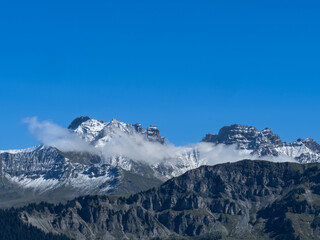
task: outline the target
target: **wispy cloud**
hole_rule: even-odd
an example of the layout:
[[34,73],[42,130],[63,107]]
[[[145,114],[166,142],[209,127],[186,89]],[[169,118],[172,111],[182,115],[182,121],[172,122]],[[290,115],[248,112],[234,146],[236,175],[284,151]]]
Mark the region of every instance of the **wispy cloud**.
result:
[[[78,135],[70,130],[48,121],[40,121],[35,117],[24,119],[28,125],[31,133],[35,135],[39,141],[45,145],[55,147],[63,151],[83,151],[90,152],[94,154],[99,154],[106,158],[117,156],[124,156],[132,160],[146,162],[144,163],[154,164],[167,161],[177,161],[184,155],[195,150],[199,153],[200,163],[210,165],[227,162],[233,162],[245,159],[258,159],[258,156],[251,155],[249,151],[241,150],[238,149],[234,146],[227,146],[222,144],[216,145],[208,143],[196,143],[183,146],[177,146],[170,144],[166,144],[164,145],[157,142],[151,142],[145,139],[142,135],[136,134],[129,135],[119,130],[120,131],[115,130],[111,141],[105,143],[97,146],[94,146],[87,142]],[[286,161],[293,161],[293,159],[285,156],[279,157],[265,157],[262,159],[266,160],[279,162]]]
[[25,118],[23,122],[27,123],[30,131],[43,145],[55,147],[63,151],[90,151],[88,152],[94,151],[94,147],[89,145],[89,144],[77,135],[73,133],[67,129],[60,126],[49,121],[38,121],[37,117]]

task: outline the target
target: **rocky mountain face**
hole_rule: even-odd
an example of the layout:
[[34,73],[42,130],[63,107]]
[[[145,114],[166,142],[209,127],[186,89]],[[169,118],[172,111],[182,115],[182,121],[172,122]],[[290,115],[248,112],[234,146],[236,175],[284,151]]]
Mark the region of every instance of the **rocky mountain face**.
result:
[[74,239],[230,239],[320,239],[320,184],[320,164],[276,163],[261,161],[245,160],[234,163],[228,163],[212,166],[202,166],[194,170],[189,171],[179,177],[171,179],[160,186],[146,191],[125,197],[97,196],[89,196],[81,197],[71,201],[64,205],[55,205],[43,203],[39,205],[30,205],[19,210],[20,216],[23,221],[39,228],[46,232],[60,233]]
[[[105,145],[118,146],[127,140],[127,144],[121,148],[133,148],[142,144],[149,143],[157,147],[166,145],[165,138],[160,136],[158,128],[153,125],[145,129],[139,124],[128,124],[114,120],[107,122],[100,121],[87,117],[78,117],[68,126],[69,132],[82,138],[93,150],[81,149],[77,151],[64,151],[55,147],[40,145],[28,149],[0,151],[0,207],[18,206],[32,202],[38,202],[42,201],[57,202],[69,200],[75,197],[90,194],[110,194],[108,195],[135,193],[159,185],[166,180],[174,176],[178,176],[186,171],[200,166],[199,157],[199,152],[195,149],[190,148],[184,149],[176,153],[174,158],[167,158],[162,162],[147,163],[138,158],[134,159],[123,154],[105,154]],[[130,145],[136,137],[140,141],[135,145]]]
[[292,158],[301,163],[320,162],[320,145],[312,139],[299,139],[294,142],[283,142],[278,135],[274,134],[268,127],[260,131],[256,127],[235,124],[221,128],[218,134],[207,134],[201,141],[215,144],[236,145],[239,149],[251,151],[251,154],[259,157],[268,156],[286,156]]
[[[0,207],[18,206],[26,203],[44,200],[54,202],[69,200],[75,197],[88,194],[124,194],[142,191],[154,186],[161,184],[165,178],[161,178],[159,174],[157,176],[152,168],[146,164],[140,161],[134,161],[118,154],[107,158],[95,152],[91,153],[84,150],[83,152],[64,152],[54,147],[40,145],[29,149],[17,150],[0,151]],[[159,135],[159,130],[154,126],[144,129],[138,124],[128,124],[122,123],[114,119],[106,123],[85,117],[79,117],[72,122],[69,127],[70,131],[77,134],[86,141],[93,146],[100,145],[112,140],[118,134],[139,134],[147,141],[165,144],[165,139]]]
[[137,192],[159,185],[162,181],[154,177],[152,173],[153,170],[144,165],[137,163],[131,163],[135,171],[128,171],[116,165],[112,165],[105,162],[98,156],[87,153],[70,152],[66,153],[62,152],[55,148],[50,147],[38,146],[38,147],[22,151],[6,152],[0,154],[1,171],[0,188],[0,207],[4,207],[17,206],[36,201],[40,202],[41,200],[53,202],[65,201],[81,195],[102,193],[107,194],[123,194]]

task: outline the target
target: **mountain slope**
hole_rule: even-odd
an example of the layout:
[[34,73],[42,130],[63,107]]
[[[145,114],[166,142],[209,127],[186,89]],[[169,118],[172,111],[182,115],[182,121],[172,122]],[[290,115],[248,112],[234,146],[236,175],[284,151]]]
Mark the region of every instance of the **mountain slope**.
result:
[[203,166],[197,169],[189,171],[179,177],[169,180],[159,187],[126,197],[90,196],[77,198],[65,205],[54,206],[49,204],[31,205],[21,210],[20,215],[23,220],[47,232],[62,233],[77,239],[139,239],[143,238],[166,239],[172,239],[198,237],[202,239],[313,239],[320,239],[320,226],[319,222],[320,202],[320,164],[275,163],[263,161],[244,160],[236,163],[229,163],[212,166]]
[[14,209],[8,210],[0,210],[0,239],[7,240],[36,240],[71,240],[64,235],[58,235],[50,233],[47,234],[32,225],[28,225],[22,222],[18,215],[18,211]]
[[144,165],[137,163],[132,164],[136,171],[127,171],[118,166],[105,163],[99,156],[84,152],[69,152],[65,153],[55,148],[49,147],[39,146],[31,149],[15,151],[11,151],[0,153],[1,172],[0,193],[0,207],[6,207],[17,206],[32,202],[48,201],[53,202],[57,202],[69,200],[81,195],[105,193],[106,194],[124,194],[142,191],[154,186],[160,185],[162,181],[152,175],[153,170]]

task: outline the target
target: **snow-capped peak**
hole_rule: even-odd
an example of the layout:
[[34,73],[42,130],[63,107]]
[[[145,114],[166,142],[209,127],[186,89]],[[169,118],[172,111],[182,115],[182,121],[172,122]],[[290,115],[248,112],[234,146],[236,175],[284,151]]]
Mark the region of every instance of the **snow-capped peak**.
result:
[[165,142],[164,138],[160,136],[159,131],[157,127],[153,125],[147,128],[147,130],[142,127],[141,124],[129,124],[121,122],[114,118],[111,121],[105,122],[87,117],[79,117],[72,121],[68,128],[72,131],[79,135],[85,140],[90,143],[94,145],[101,145],[109,141],[116,136],[119,136],[119,134],[126,134],[130,135],[135,134],[139,134],[146,137],[147,140],[153,141],[157,141],[161,143]]
[[[99,121],[94,119],[89,118],[84,121],[83,121],[75,128],[70,128],[70,126],[69,125],[69,129],[73,130],[74,132],[78,134],[87,141],[90,142],[94,141],[99,134],[103,129],[105,127],[105,123],[103,121]],[[72,123],[70,124],[71,126],[72,124]]]

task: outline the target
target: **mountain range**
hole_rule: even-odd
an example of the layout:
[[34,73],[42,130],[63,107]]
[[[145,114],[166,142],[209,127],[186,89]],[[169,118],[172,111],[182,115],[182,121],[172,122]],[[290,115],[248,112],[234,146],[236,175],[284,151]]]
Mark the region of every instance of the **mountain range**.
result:
[[171,178],[179,176],[185,172],[207,164],[211,164],[208,152],[203,151],[203,146],[208,147],[213,151],[217,147],[221,147],[223,153],[228,151],[229,147],[240,153],[237,160],[241,160],[240,156],[249,156],[253,159],[260,159],[271,158],[276,160],[281,158],[302,163],[320,162],[320,145],[311,139],[300,139],[291,143],[284,142],[268,128],[260,131],[254,127],[239,125],[232,125],[221,128],[218,134],[207,134],[199,143],[182,147],[176,147],[168,144],[165,138],[161,136],[157,127],[153,125],[145,129],[139,124],[127,124],[114,119],[108,122],[97,120],[87,117],[78,117],[72,121],[68,128],[69,133],[85,142],[86,147],[82,149],[67,150],[48,145],[40,145],[28,149],[0,151],[0,173],[1,177],[0,192],[0,207],[20,206],[32,202],[47,201],[55,203],[72,199],[76,197],[91,194],[105,194],[112,195],[136,193],[157,186]]
[[46,203],[32,204],[17,210],[17,215],[21,221],[39,229],[46,233],[60,234],[71,239],[198,239],[308,239],[320,239],[320,184],[320,163],[301,164],[290,162],[280,163],[258,160],[244,160],[233,163],[226,163],[213,166],[202,166],[196,169],[188,171],[182,175],[171,179],[159,186],[143,192],[125,196],[111,196],[105,195],[85,196],[77,198],[64,204],[55,205]]

